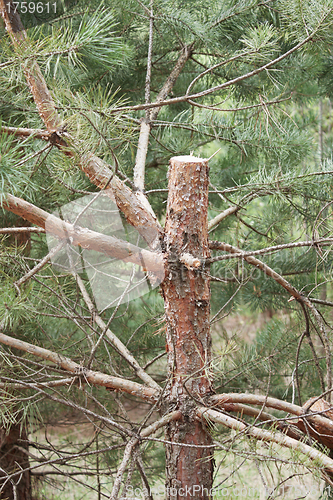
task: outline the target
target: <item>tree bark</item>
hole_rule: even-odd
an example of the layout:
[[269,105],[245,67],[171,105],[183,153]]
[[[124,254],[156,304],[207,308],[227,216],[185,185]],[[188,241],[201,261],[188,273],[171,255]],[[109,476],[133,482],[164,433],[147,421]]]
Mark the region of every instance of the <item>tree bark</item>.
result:
[[24,424],[17,423],[11,426],[10,430],[6,433],[2,427],[0,430],[0,499],[9,500],[13,500],[17,499],[24,500],[31,500],[30,470],[26,470],[22,475],[14,477],[12,481],[6,478],[12,473],[29,468],[27,436]]
[[166,444],[166,498],[172,500],[188,498],[207,499],[211,497],[210,491],[212,486],[213,470],[212,439],[204,423],[195,419],[196,401],[212,393],[209,371],[209,362],[211,358],[211,342],[209,321],[210,309],[210,285],[207,271],[201,263],[209,257],[207,221],[208,195],[208,161],[190,156],[172,158],[170,162],[169,179],[169,193],[165,231],[166,277],[162,286],[167,324],[167,347],[170,378],[166,392],[168,409],[180,409],[182,418],[167,425],[166,439],[174,444]]

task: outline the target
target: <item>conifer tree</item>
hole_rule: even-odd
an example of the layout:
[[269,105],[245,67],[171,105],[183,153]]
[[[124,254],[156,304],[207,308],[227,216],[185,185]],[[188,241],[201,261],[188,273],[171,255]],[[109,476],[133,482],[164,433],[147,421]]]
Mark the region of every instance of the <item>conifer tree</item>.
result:
[[[279,495],[290,476],[302,477],[307,470],[323,479],[329,490],[333,480],[333,449],[331,325],[332,170],[329,145],[318,147],[314,101],[331,97],[330,60],[333,2],[263,1],[192,1],[128,0],[120,2],[16,2],[0,0],[1,29],[0,164],[2,223],[1,259],[0,340],[1,437],[11,449],[0,444],[0,498],[31,498],[29,476],[46,481],[53,476],[75,490],[85,486],[91,498],[152,498],[154,488],[169,500],[184,498],[207,499],[220,495],[235,498],[234,475],[239,473],[242,487],[240,458],[259,476],[253,491],[268,490],[269,499]],[[223,328],[223,319],[234,311],[269,311],[267,320],[250,345],[237,335],[237,326],[231,337]],[[80,425],[89,421],[94,431],[86,442],[43,439],[39,428],[62,423]],[[303,497],[312,498],[313,490],[303,490]]]

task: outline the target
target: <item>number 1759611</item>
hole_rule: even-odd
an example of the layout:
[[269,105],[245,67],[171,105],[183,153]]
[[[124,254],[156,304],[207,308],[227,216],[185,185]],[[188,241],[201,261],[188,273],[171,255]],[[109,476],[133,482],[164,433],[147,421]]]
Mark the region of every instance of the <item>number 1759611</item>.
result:
[[14,13],[18,12],[23,14],[28,13],[32,14],[36,13],[40,14],[47,13],[56,13],[57,7],[57,2],[52,3],[50,2],[45,3],[41,2],[13,2],[6,4],[8,14],[9,13]]

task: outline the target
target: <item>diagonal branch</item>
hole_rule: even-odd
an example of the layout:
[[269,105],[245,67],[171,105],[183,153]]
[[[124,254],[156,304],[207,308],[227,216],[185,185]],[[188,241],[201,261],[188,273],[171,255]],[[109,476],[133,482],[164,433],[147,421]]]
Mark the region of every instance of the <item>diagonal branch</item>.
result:
[[34,387],[49,388],[68,386],[73,383],[73,378],[64,378],[47,382],[37,382],[35,381],[30,383],[28,382],[21,383],[19,382],[14,382],[6,377],[0,376],[0,380],[7,380],[7,382],[0,382],[0,389],[6,390],[31,389],[36,388]]
[[4,208],[43,228],[60,239],[67,240],[74,245],[78,245],[87,249],[95,250],[109,256],[139,265],[147,269],[163,278],[163,257],[159,253],[146,250],[119,239],[68,223],[26,201],[12,195],[7,194],[2,204]]
[[32,129],[19,127],[15,127],[1,126],[0,128],[0,132],[9,134],[22,137],[30,137],[32,136],[36,138],[44,140],[49,140],[51,136],[51,135],[47,130],[37,129]]
[[[189,95],[185,95],[149,104],[144,104],[132,106],[127,106],[121,107],[116,110],[117,112],[131,110],[143,110],[157,108],[160,106],[164,106],[178,103],[200,98],[205,96],[235,85],[245,80],[263,72],[269,69],[285,59],[308,43],[313,39],[320,27],[320,24],[312,33],[303,40],[286,52],[280,56],[266,64],[247,73],[228,81],[200,92]],[[322,23],[328,15],[332,12],[331,8],[322,20]]]
[[[56,113],[54,101],[48,89],[44,78],[36,61],[32,60],[30,66],[24,68],[24,74],[40,115],[49,132],[55,131],[61,124],[61,119]],[[26,32],[20,18],[19,14],[12,1],[7,2],[0,0],[0,13],[5,23],[6,29],[10,36],[13,44],[17,50],[23,50],[28,41]]]
[[197,409],[197,415],[199,419],[205,419],[209,422],[212,421],[223,425],[231,429],[244,433],[244,434],[265,442],[275,443],[279,445],[290,449],[302,453],[319,466],[324,468],[329,474],[333,474],[333,460],[323,453],[308,445],[302,442],[292,438],[278,431],[273,432],[248,425],[227,415],[221,413],[214,410],[202,407]]
[[327,388],[329,391],[332,387],[332,371],[331,348],[324,321],[321,316],[308,297],[305,296],[279,274],[262,261],[251,255],[247,255],[240,249],[232,245],[220,242],[211,242],[210,247],[211,248],[222,250],[234,254],[239,254],[245,261],[259,269],[278,283],[297,300],[302,303],[310,309],[318,324],[323,340],[325,351],[327,375]]
[[[139,139],[138,143],[136,160],[134,170],[134,184],[139,190],[137,194],[143,200],[147,198],[140,191],[144,190],[145,165],[148,149],[149,140],[152,124],[156,119],[161,108],[157,107],[151,111],[146,110],[146,117],[141,122]],[[155,103],[158,103],[164,100],[173,88],[181,72],[193,51],[193,44],[184,47],[174,67],[163,86],[156,98]],[[151,12],[151,23],[150,38],[147,69],[146,88],[146,104],[150,104],[150,93],[147,88],[149,82],[150,87],[151,43],[153,18]]]
[[[239,405],[244,406],[244,403],[260,406],[262,410],[266,408],[271,408],[291,414],[297,417],[294,422],[292,418],[288,417],[289,420],[300,429],[304,431],[305,426],[310,435],[329,448],[333,450],[333,420],[327,417],[327,407],[320,411],[315,411],[315,406],[312,412],[308,412],[305,404],[303,407],[284,401],[274,398],[261,395],[237,393],[224,394],[214,395],[210,400],[213,406],[218,406],[228,411],[234,411],[233,407]],[[252,414],[248,412],[244,411],[245,414]]]
[[[301,241],[297,242],[282,244],[264,248],[259,250],[251,251],[244,251],[240,250],[240,253],[233,253],[229,255],[218,256],[206,260],[206,263],[210,264],[214,262],[232,259],[233,258],[244,258],[248,256],[261,255],[268,254],[282,250],[287,249],[305,247],[313,247],[317,248],[320,246],[333,246],[333,238],[319,238],[314,240]],[[210,248],[217,250],[222,250],[221,244],[223,246],[226,244],[215,241],[210,241]],[[219,216],[230,210],[229,208]],[[236,209],[239,207],[231,207]]]
[[150,425],[141,431],[140,435],[138,437],[134,437],[130,439],[126,446],[122,462],[118,469],[117,473],[110,498],[110,500],[117,500],[121,484],[121,481],[128,463],[136,446],[137,446],[141,438],[145,438],[155,432],[160,428],[163,427],[173,420],[177,420],[182,416],[181,412],[176,410],[164,416],[159,420]]
[[42,269],[52,258],[54,256],[60,251],[63,247],[65,243],[64,241],[60,241],[43,259],[41,259],[39,263],[32,269],[26,274],[14,283],[14,285],[18,290],[19,292],[19,287]]
[[135,371],[138,377],[150,387],[158,391],[161,390],[159,385],[153,380],[151,376],[147,374],[130,352],[127,348],[121,341],[108,327],[96,311],[87,291],[82,280],[79,275],[75,275],[78,285],[80,289],[85,302],[95,322],[117,350],[121,355],[130,365]]
[[232,206],[225,210],[209,221],[208,226],[208,230],[210,231],[216,226],[223,220],[229,216],[237,212],[240,208],[239,206],[235,205],[236,206]]
[[[80,166],[92,183],[101,188],[109,188],[105,190],[110,197],[115,199],[118,207],[124,214],[129,223],[135,227],[151,247],[155,249],[163,231],[157,220],[146,208],[138,198],[114,173],[110,166],[91,153],[82,157],[79,144],[75,145],[67,133],[63,131],[63,123],[57,112],[54,101],[44,79],[37,62],[33,61],[29,70],[25,70],[25,75],[39,113],[47,129],[51,135],[51,142],[61,149],[65,150],[65,154],[74,158],[79,154],[80,160]],[[28,39],[19,15],[11,3],[10,15],[6,10],[6,0],[0,0],[0,12],[15,47],[19,49],[20,45],[28,43]],[[74,148],[74,152],[68,148],[68,138]]]
[[154,389],[123,378],[111,376],[103,373],[90,370],[80,365],[69,358],[49,350],[0,333],[0,343],[4,344],[16,349],[32,354],[56,365],[66,371],[82,377],[91,384],[104,387],[110,390],[122,391],[153,403],[158,399],[159,393]]

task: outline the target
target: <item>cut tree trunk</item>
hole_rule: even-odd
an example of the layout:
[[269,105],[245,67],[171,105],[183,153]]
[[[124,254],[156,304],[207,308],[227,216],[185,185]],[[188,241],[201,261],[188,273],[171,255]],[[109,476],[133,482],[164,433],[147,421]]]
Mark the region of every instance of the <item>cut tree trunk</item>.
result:
[[162,288],[165,304],[167,331],[168,368],[170,377],[166,392],[167,410],[178,409],[182,412],[182,419],[169,423],[166,433],[166,440],[183,445],[166,444],[166,499],[171,500],[188,498],[207,499],[211,497],[213,470],[212,439],[204,423],[196,420],[194,411],[196,404],[212,392],[209,370],[209,364],[211,357],[210,317],[210,286],[208,272],[203,263],[209,257],[207,220],[208,198],[208,161],[190,156],[175,157],[170,160],[169,181],[169,192],[165,230],[166,276]]
[[[0,430],[0,499],[7,500],[32,500],[31,487],[29,466],[29,462],[27,453],[28,449],[27,440],[27,436],[24,425],[18,423],[11,426],[10,430],[6,433],[2,427]],[[8,480],[8,476],[21,470],[26,471],[16,475],[12,478]]]

